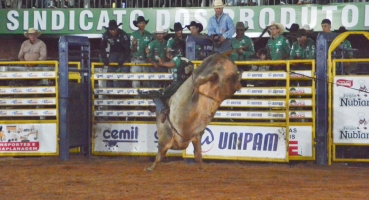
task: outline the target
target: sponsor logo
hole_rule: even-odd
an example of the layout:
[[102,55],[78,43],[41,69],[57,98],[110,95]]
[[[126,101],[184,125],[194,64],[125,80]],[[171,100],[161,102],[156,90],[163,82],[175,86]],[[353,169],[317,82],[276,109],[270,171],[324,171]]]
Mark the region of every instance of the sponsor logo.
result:
[[134,114],[135,113],[130,111],[128,112],[127,113],[128,116],[133,116]]
[[340,98],[340,104],[338,105],[348,107],[352,106],[355,107],[359,107],[363,106],[364,107],[368,107],[369,105],[369,100],[363,100],[359,98]]
[[151,79],[155,77],[154,75],[148,75],[148,79]]
[[231,132],[232,133],[226,132],[220,132],[220,134],[218,148],[222,150],[242,150],[263,151],[277,151],[278,143],[279,139],[278,134],[274,133],[268,133],[264,135],[260,133],[247,133],[239,132],[241,133]]
[[43,114],[46,115],[55,115],[56,114],[55,111],[43,111]]
[[20,100],[12,100],[11,103],[14,104],[22,104],[24,103]]
[[119,75],[118,73],[117,78],[124,78],[124,75],[120,74]]
[[112,100],[107,100],[107,104],[109,105],[114,103],[114,101]]
[[6,100],[1,100],[0,98],[0,104],[6,104]]
[[41,75],[44,77],[53,77],[54,75],[54,73],[46,72]]
[[142,111],[136,113],[138,114],[136,115],[140,116],[144,115],[144,112]]
[[5,111],[1,111],[0,109],[0,115],[7,115],[7,112]]
[[38,102],[39,101],[33,100],[27,100],[27,104],[37,104]]
[[118,95],[119,94],[123,94],[124,90],[122,89],[118,89],[120,90],[117,90]]
[[113,77],[113,75],[111,74],[107,74],[107,79],[112,79]]
[[355,139],[368,140],[369,138],[369,133],[361,132],[360,130],[358,131],[349,131],[345,130],[347,131],[340,131],[340,139]]
[[6,93],[6,90],[1,88],[0,89],[0,93]]
[[96,77],[99,78],[103,78],[103,74],[97,74]]
[[113,111],[109,111],[107,112],[106,113],[107,116],[112,116],[113,115]]
[[260,78],[264,75],[262,74],[252,74],[251,77],[258,77]]
[[124,104],[124,100],[118,100],[117,103],[119,105]]
[[103,93],[104,90],[100,89],[98,89],[97,88],[96,93]]
[[139,100],[138,103],[140,105],[145,103],[145,101],[143,100]]
[[305,101],[301,101],[291,100],[290,102],[290,106],[305,106]]
[[38,151],[39,149],[39,142],[0,142],[0,151]]
[[128,89],[130,90],[127,90],[127,94],[134,94],[135,92],[136,91],[132,89]]
[[290,118],[305,118],[305,113],[301,112],[290,112]]
[[[14,93],[20,93],[23,91],[21,89],[17,88],[13,89],[11,89],[11,92]],[[28,90],[28,89],[27,88],[27,90]]]
[[130,74],[126,76],[128,77],[126,78],[130,79],[134,78],[134,75],[132,74]]
[[119,116],[124,116],[124,111],[118,111],[117,114]]
[[[34,115],[32,116],[38,115],[40,114],[36,111],[30,111],[26,114],[30,115]],[[25,131],[24,129],[23,131]]]
[[103,115],[103,112],[102,111],[99,111],[95,112],[96,117],[97,116],[99,116]]
[[41,90],[44,92],[50,93],[53,92],[53,89],[51,88],[45,88]]
[[296,88],[291,88],[290,91],[291,94],[305,94],[305,90]]
[[28,73],[27,76],[28,77],[32,78],[33,77],[38,77],[38,75],[33,73]]
[[165,77],[165,75],[158,75],[159,80],[160,79],[164,79]]
[[104,139],[103,142],[105,142],[105,147],[108,147],[108,149],[114,148],[120,146],[117,144],[121,142],[124,143],[137,143],[138,141],[139,132],[138,131],[138,127],[133,127],[133,125],[129,131],[129,129],[125,130],[121,130],[113,129],[114,130],[107,129],[102,132],[102,135]]
[[127,103],[129,105],[134,104],[134,101],[132,100],[128,100]]
[[144,78],[144,75],[140,74],[142,75],[138,75],[137,78],[140,79]]
[[106,90],[108,94],[113,93],[113,89],[108,89]]
[[23,77],[22,74],[15,73],[10,76],[17,78],[15,77]]
[[336,82],[336,86],[341,86],[345,87],[350,88],[353,86],[353,80],[338,79]]
[[99,104],[103,104],[104,101],[102,100],[98,100],[97,99],[96,104],[101,105]]
[[24,111],[14,111],[10,114],[15,115],[19,115],[17,116],[24,115],[23,112]]

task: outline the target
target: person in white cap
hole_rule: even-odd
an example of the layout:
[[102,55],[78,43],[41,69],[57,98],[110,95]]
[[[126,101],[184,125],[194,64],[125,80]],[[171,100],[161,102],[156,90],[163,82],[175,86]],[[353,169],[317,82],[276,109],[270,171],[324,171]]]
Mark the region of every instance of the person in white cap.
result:
[[302,26],[302,29],[306,30],[307,36],[309,36],[314,30],[315,29],[311,29],[309,25],[310,24],[306,24]]
[[215,0],[213,4],[214,9],[215,11],[215,15],[211,17],[210,18],[208,22],[209,26],[208,27],[208,36],[212,37],[216,45],[216,51],[221,53],[231,49],[231,39],[235,32],[235,29],[233,21],[228,14],[224,13],[223,9],[225,6],[222,1],[223,0]]
[[24,36],[29,39],[25,41],[24,41],[21,46],[18,56],[19,61],[39,61],[46,60],[47,56],[47,49],[46,44],[41,40],[37,38],[41,35],[41,31],[39,31],[33,28],[31,28],[26,32],[24,32]]
[[[166,60],[166,52],[167,42],[164,38],[167,32],[160,25],[153,34],[156,34],[156,39],[150,42],[147,47],[146,50],[148,61],[153,64],[153,67],[150,67],[150,73],[153,73],[168,72],[168,69],[159,65],[159,58],[164,61]],[[159,82],[151,82],[150,85],[155,88],[159,86]]]

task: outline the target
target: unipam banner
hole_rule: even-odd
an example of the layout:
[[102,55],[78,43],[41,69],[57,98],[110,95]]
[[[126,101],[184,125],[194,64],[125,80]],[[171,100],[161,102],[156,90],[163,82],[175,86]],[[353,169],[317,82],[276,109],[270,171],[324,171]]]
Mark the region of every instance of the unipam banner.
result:
[[[141,15],[150,21],[145,29],[153,33],[157,27],[161,26],[165,29],[173,28],[174,22],[180,22],[183,26],[188,25],[192,21],[200,22],[204,27],[203,33],[207,33],[208,19],[214,15],[214,8],[118,8],[115,9],[42,9],[2,10],[0,13],[0,34],[20,34],[32,27],[42,31],[45,34],[56,34],[60,35],[81,34],[87,35],[91,37],[96,37],[105,31],[104,27],[108,26],[108,21],[114,19],[119,23],[123,23],[122,27],[128,34],[138,29],[132,23]],[[364,3],[337,4],[321,5],[313,4],[305,6],[279,5],[275,6],[241,7],[225,7],[224,12],[229,14],[235,24],[240,21],[245,23],[249,28],[246,34],[252,37],[257,37],[267,25],[274,21],[282,23],[285,27],[289,27],[293,23],[297,23],[301,25],[308,24],[316,31],[321,31],[321,20],[327,18],[332,21],[332,30],[337,29],[340,25],[344,26],[349,30],[367,30],[369,26],[369,4]],[[186,28],[185,33],[190,33]]]
[[333,142],[336,144],[369,144],[369,89],[369,78],[361,76],[336,76],[334,81],[333,113]]

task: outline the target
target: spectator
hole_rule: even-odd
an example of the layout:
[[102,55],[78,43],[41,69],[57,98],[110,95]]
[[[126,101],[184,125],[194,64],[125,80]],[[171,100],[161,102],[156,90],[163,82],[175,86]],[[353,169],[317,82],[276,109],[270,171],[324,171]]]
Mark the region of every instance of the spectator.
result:
[[[154,65],[150,68],[150,73],[153,73],[168,72],[167,68],[163,67],[159,65],[159,60],[166,60],[166,50],[167,42],[164,38],[165,33],[166,35],[166,31],[164,31],[162,27],[158,27],[156,30],[155,35],[156,33],[156,39],[150,42],[146,50],[148,61]],[[160,87],[160,83],[155,81],[156,82],[151,82],[151,87],[155,88]],[[162,87],[165,85],[161,85]]]
[[328,19],[323,19],[321,23],[321,25],[323,33],[327,33],[331,32],[331,21]]
[[[41,31],[39,31],[33,28],[31,28],[26,32],[24,32],[24,36],[29,39],[25,41],[24,41],[21,46],[18,56],[19,61],[39,61],[46,60],[47,56],[47,51],[46,44],[41,40],[37,38],[41,35]],[[27,65],[30,66],[32,65]]]
[[[350,41],[346,40],[344,40],[340,46],[342,53],[340,58],[346,58],[351,59],[354,57],[353,52],[353,50]],[[357,66],[355,65],[357,64],[351,63],[345,62],[344,64],[343,62],[343,67],[341,67],[341,71],[337,71],[336,73],[349,75],[347,74],[353,74],[353,71],[355,71]],[[346,32],[347,30],[344,26],[340,26],[339,29],[334,31],[335,33],[339,33],[340,34]],[[339,69],[338,67],[337,69]]]
[[[146,51],[145,51],[152,38],[152,37],[151,33],[145,30],[145,28],[149,20],[145,20],[144,16],[139,16],[136,21],[135,19],[133,22],[134,26],[138,27],[138,30],[133,32],[131,35],[131,50],[132,54],[131,55],[132,57],[131,62],[137,64],[143,63],[147,63]],[[142,66],[136,65],[131,67],[131,72],[134,73],[140,73],[142,72],[147,73],[150,71],[149,67],[144,67]],[[139,88],[141,85],[140,81],[132,81],[132,87],[135,88]],[[149,82],[144,82],[143,85],[145,87],[149,87]]]
[[[212,46],[196,44],[195,49],[195,60],[202,60],[206,58],[209,55],[208,50],[213,48],[212,47]],[[191,21],[191,23],[190,24],[185,26],[186,28],[190,30],[191,34],[189,37],[193,36],[194,37],[201,36],[201,33],[203,29],[203,25],[200,23],[196,23],[195,21]]]
[[288,58],[290,53],[290,48],[288,40],[282,35],[284,31],[284,26],[283,28],[282,24],[273,22],[269,27],[270,35],[271,36],[267,44],[268,53],[268,57],[272,60],[284,60]]
[[181,52],[183,56],[185,52],[185,48],[186,44],[185,38],[183,34],[183,28],[181,23],[179,22],[178,22],[174,24],[174,29],[169,28],[171,29],[169,30],[175,33],[175,35],[168,40],[167,45],[167,52],[171,51],[169,50],[172,49],[178,48],[182,51]]
[[307,31],[306,32],[307,37],[313,39],[315,41],[314,37],[315,38],[317,36],[313,36],[314,29],[311,29],[309,25],[310,24],[306,24],[301,28]]
[[[104,69],[108,72],[120,72],[127,73],[130,71],[129,67],[125,67],[123,66],[125,62],[129,61],[130,55],[130,40],[128,34],[121,29],[117,28],[123,23],[117,24],[116,20],[109,20],[109,27],[105,27],[106,30],[102,37],[100,44],[100,54],[102,61],[104,64]],[[125,81],[121,82],[123,84],[118,84],[118,82],[114,82],[108,81],[107,83],[107,87],[129,87],[129,82]],[[109,67],[109,63],[113,62],[118,63],[118,68],[114,67]],[[108,59],[106,49],[108,46],[108,44],[110,48],[109,55]]]
[[222,1],[223,0],[215,0],[213,6],[215,11],[215,15],[211,17],[210,18],[208,24],[209,25],[208,30],[208,35],[213,38],[215,45],[215,51],[221,53],[231,49],[232,48],[230,40],[235,32],[233,21],[228,14],[224,13],[223,9],[225,6]]
[[[251,80],[250,82],[249,80],[247,86],[250,87],[248,86],[255,87],[253,86],[260,87],[266,87],[271,85],[267,84],[270,82],[267,80]],[[271,66],[265,65],[253,65],[250,70],[251,71],[269,71],[270,67]],[[256,55],[261,61],[267,60],[267,49],[265,48],[263,48],[259,50]]]
[[289,43],[291,44],[297,41],[296,37],[296,33],[299,29],[299,25],[295,23],[291,24],[290,28],[286,28],[286,30],[287,30],[291,33],[287,34],[287,38],[289,39]]
[[[312,39],[308,38],[307,39],[307,34],[305,29],[299,29],[297,32],[296,37],[297,35],[297,41],[293,43],[290,54],[290,59],[298,59],[296,60],[303,59],[315,59],[316,54],[316,50],[315,43]],[[312,66],[310,65],[305,65],[302,63],[298,63],[300,64],[295,64],[291,66],[291,71],[298,70],[312,70]],[[298,86],[308,86],[311,81],[291,81],[291,85]]]
[[237,22],[236,27],[236,37],[231,39],[232,49],[236,50],[236,52],[233,52],[230,56],[231,60],[236,61],[241,61],[249,59],[249,58],[255,54],[254,45],[252,41],[249,37],[245,35],[245,31],[249,28],[245,28],[245,26],[243,22]]

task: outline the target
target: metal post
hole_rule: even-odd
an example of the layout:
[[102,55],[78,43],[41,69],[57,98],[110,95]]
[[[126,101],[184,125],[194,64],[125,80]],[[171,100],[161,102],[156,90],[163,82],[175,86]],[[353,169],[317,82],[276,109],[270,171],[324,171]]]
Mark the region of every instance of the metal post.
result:
[[68,43],[66,40],[65,36],[62,36],[59,41],[59,122],[60,152],[59,157],[60,155],[60,160],[65,161],[69,160],[69,146],[68,142],[69,138],[68,131],[67,114],[68,100],[69,96],[68,91]]

